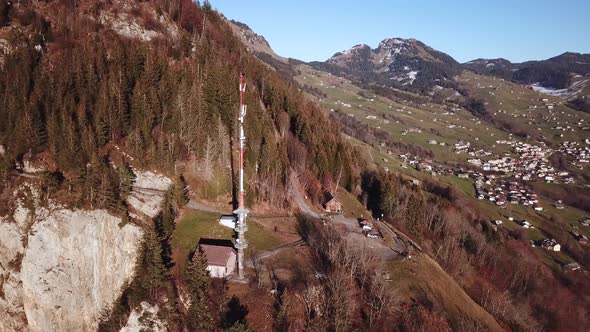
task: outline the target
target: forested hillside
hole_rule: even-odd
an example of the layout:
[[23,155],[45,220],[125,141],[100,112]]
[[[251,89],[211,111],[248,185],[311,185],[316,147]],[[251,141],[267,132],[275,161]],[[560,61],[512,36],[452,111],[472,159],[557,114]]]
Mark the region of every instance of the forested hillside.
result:
[[[339,184],[349,190],[360,190],[360,169],[353,150],[341,139],[339,131],[315,104],[306,101],[296,85],[284,79],[250,53],[234,34],[229,24],[206,2],[201,5],[190,0],[116,1],[87,1],[58,0],[2,3],[0,11],[0,172],[2,177],[0,201],[2,225],[7,228],[20,204],[14,195],[24,179],[40,184],[44,205],[53,202],[76,211],[104,209],[122,219],[121,228],[128,222],[141,226],[143,237],[134,270],[135,276],[121,291],[120,300],[96,307],[104,313],[100,322],[83,316],[84,324],[96,324],[99,330],[119,330],[134,313],[149,302],[160,307],[158,317],[171,329],[208,330],[219,327],[228,328],[235,322],[210,316],[206,309],[211,301],[225,301],[225,297],[209,297],[209,279],[197,250],[185,273],[172,272],[172,268],[187,257],[173,257],[172,236],[181,206],[187,203],[186,181],[190,181],[192,194],[207,198],[228,197],[236,186],[237,145],[238,81],[240,72],[244,73],[247,85],[245,99],[248,109],[245,124],[246,138],[246,204],[250,207],[261,205],[279,210],[289,207],[288,181],[292,172],[298,173],[315,200],[322,198],[323,186],[338,176]],[[164,199],[153,220],[138,217],[128,199],[134,185],[134,173],[138,170],[158,171],[177,181],[163,194]],[[6,272],[2,267],[2,277],[20,274],[20,253]],[[32,313],[21,308],[15,311],[24,317],[5,326],[27,326],[26,317]],[[111,271],[112,264],[94,266],[106,275],[119,276],[119,271]],[[56,287],[38,301],[67,290]],[[188,315],[178,303],[187,297],[193,300],[187,305]],[[118,248],[107,244],[103,246],[116,256]],[[24,301],[18,296],[9,300],[6,306]],[[43,276],[23,274],[23,278],[42,280]],[[19,285],[6,284],[1,289],[17,290]],[[58,251],[49,247],[49,255]]]
[[[286,205],[285,188],[288,173],[293,169],[317,179],[342,171],[342,183],[350,189],[359,183],[350,151],[342,142],[337,132],[313,104],[305,102],[300,92],[248,53],[222,18],[206,3],[201,7],[188,0],[181,1],[157,0],[128,5],[125,1],[93,2],[59,0],[15,4],[2,7],[2,37],[6,41],[0,74],[0,143],[6,147],[1,170],[4,174],[29,151],[34,155],[46,151],[55,164],[56,186],[66,182],[74,188],[71,193],[79,206],[90,203],[119,201],[121,176],[106,171],[112,146],[121,147],[140,165],[174,173],[193,173],[209,180],[217,166],[228,167],[236,131],[239,71],[243,71],[247,79],[246,102],[248,106],[246,129],[248,139],[247,162],[250,181],[249,201],[268,201],[277,206]],[[88,190],[92,187],[110,189],[99,192],[113,197],[104,200]],[[113,19],[117,13],[128,19],[124,26]]]

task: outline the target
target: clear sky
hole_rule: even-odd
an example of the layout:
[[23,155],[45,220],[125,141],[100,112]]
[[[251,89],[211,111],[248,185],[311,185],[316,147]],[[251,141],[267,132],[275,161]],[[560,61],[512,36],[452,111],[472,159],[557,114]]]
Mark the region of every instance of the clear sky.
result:
[[590,0],[436,0],[366,0],[362,1],[330,0],[210,0],[211,5],[229,18],[246,23],[256,32],[263,35],[279,55],[307,61],[325,60],[337,52],[362,43],[375,48],[382,39],[390,37],[415,38],[436,49],[447,53],[461,63],[477,58],[490,58],[503,57],[515,62],[548,58],[567,51],[590,53]]

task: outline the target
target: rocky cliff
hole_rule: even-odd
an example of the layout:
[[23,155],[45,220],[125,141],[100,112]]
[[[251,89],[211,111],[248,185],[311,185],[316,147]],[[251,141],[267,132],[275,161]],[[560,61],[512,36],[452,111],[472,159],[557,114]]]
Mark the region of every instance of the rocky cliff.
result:
[[[130,223],[122,225],[121,219],[103,210],[74,210],[55,205],[50,202],[42,206],[34,185],[24,184],[15,193],[16,206],[12,215],[0,219],[0,331],[85,331],[96,330],[99,315],[116,300],[125,284],[132,279],[140,241],[143,233],[140,227]],[[147,179],[158,179],[158,189],[165,190],[171,181],[164,177],[138,172],[139,186]],[[151,192],[149,202],[144,202],[151,208],[145,211],[145,206],[137,206],[136,211],[155,213],[153,208],[161,203],[163,193]],[[136,187],[133,194],[138,203],[142,201],[141,187]]]

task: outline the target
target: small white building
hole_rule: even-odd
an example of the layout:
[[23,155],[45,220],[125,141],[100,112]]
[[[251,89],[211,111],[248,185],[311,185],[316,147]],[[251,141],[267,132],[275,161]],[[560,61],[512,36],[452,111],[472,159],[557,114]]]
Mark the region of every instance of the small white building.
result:
[[541,246],[545,249],[551,251],[559,252],[561,248],[560,246],[555,239],[543,239],[541,242]]
[[237,257],[235,249],[231,247],[208,244],[199,244],[204,253],[208,263],[207,269],[210,273],[211,277],[216,278],[223,278],[233,273],[235,269]]
[[524,220],[519,223],[522,227],[526,229],[531,228],[531,224],[527,221]]
[[236,220],[237,219],[235,215],[222,215],[218,221],[221,225],[235,230]]

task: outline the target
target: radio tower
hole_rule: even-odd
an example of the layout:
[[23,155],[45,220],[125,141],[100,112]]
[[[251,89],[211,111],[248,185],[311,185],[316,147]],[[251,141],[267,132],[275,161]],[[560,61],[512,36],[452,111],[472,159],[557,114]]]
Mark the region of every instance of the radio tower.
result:
[[238,217],[235,229],[238,235],[235,246],[238,251],[238,279],[244,279],[244,249],[246,249],[248,245],[245,239],[245,233],[247,230],[246,218],[249,210],[244,207],[244,159],[245,137],[243,123],[244,125],[244,118],[246,114],[246,106],[243,99],[245,89],[245,85],[243,77],[243,73],[240,73],[240,83],[239,87],[240,93],[239,126],[240,125],[239,135],[240,156],[239,161],[240,165],[239,190],[239,206],[234,212]]

